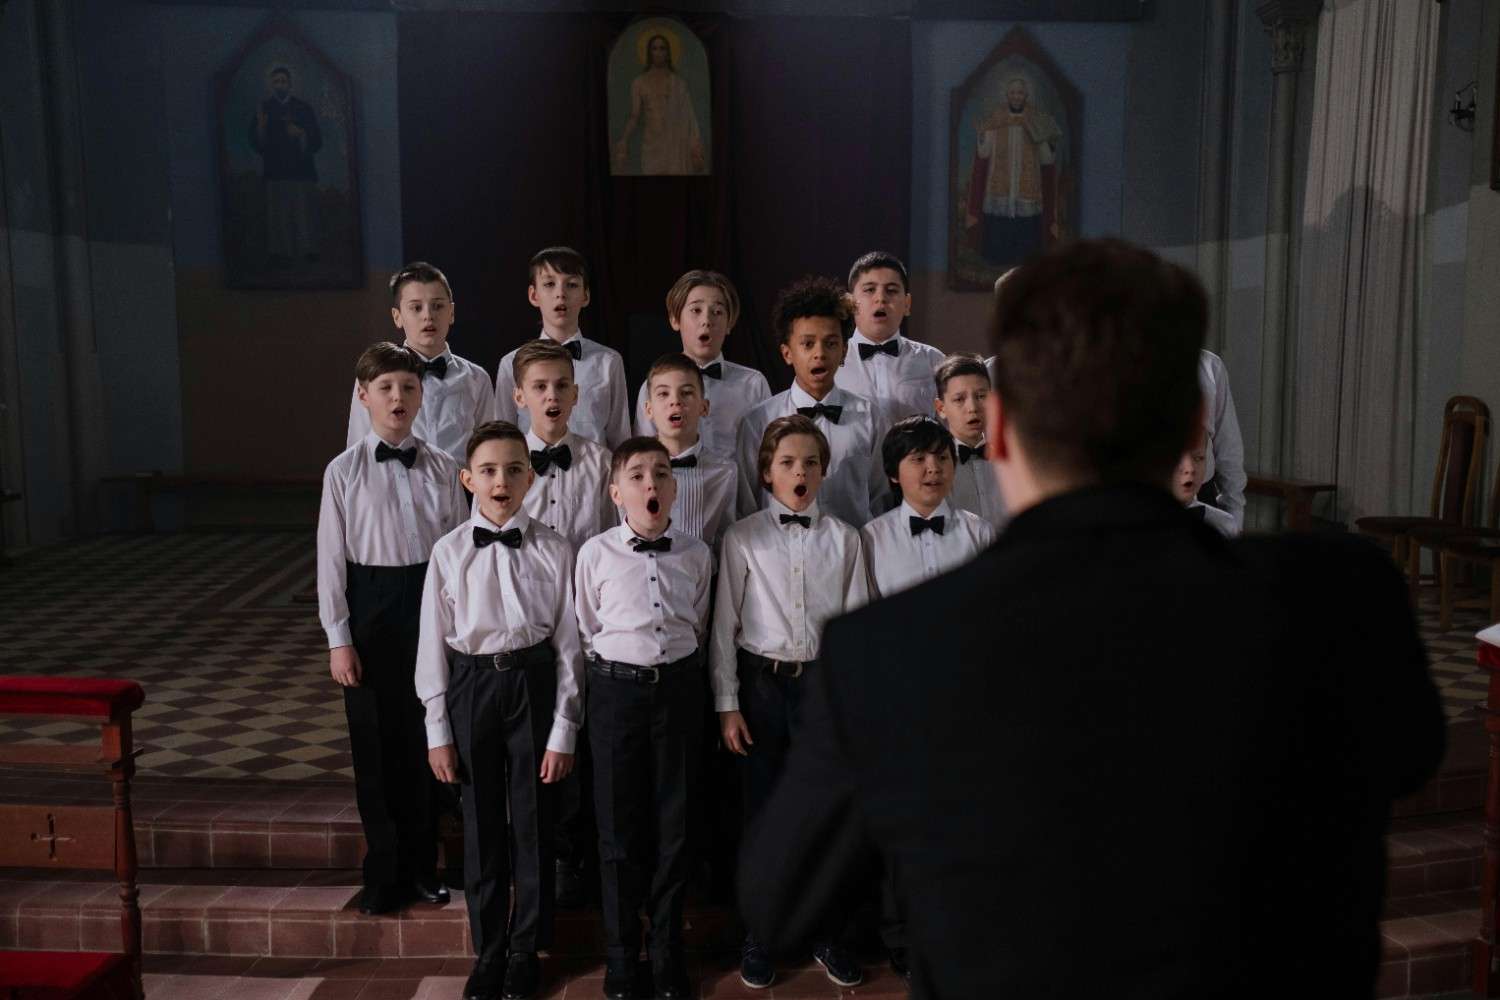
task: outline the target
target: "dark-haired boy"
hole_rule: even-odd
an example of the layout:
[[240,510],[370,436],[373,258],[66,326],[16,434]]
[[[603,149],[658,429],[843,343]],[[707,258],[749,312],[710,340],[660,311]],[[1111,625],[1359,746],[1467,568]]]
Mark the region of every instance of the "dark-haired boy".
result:
[[975,354],[955,354],[945,359],[935,374],[936,392],[935,411],[955,439],[957,448],[957,466],[950,501],[955,507],[975,513],[998,530],[1003,528],[1008,518],[1006,507],[991,467],[986,460],[985,425],[985,402],[991,390],[991,379],[988,365]]
[[654,436],[667,448],[676,485],[676,498],[671,511],[673,527],[705,542],[715,552],[722,533],[734,519],[734,507],[737,500],[737,466],[708,452],[700,436],[702,421],[711,415],[710,404],[705,395],[704,378],[696,364],[684,354],[668,354],[655,361],[642,388],[649,390],[646,400],[646,412],[656,431]]
[[[539,337],[564,347],[573,359],[573,379],[578,391],[572,431],[611,450],[630,435],[630,419],[623,361],[618,351],[582,336],[579,327],[579,314],[590,302],[588,267],[582,255],[569,247],[548,247],[533,256],[529,264],[528,301],[540,311],[542,329]],[[529,431],[532,416],[517,407],[513,366],[516,350],[503,357],[496,372],[494,418],[510,421]]]
[[561,535],[532,519],[521,503],[534,478],[524,434],[511,423],[482,423],[470,438],[461,482],[475,497],[469,521],[436,542],[425,581],[415,687],[425,709],[429,765],[439,781],[461,784],[465,839],[464,890],[476,960],[463,996],[517,1000],[535,995],[540,977],[536,950],[549,948],[552,934],[553,798],[547,788],[570,773],[582,712],[582,663],[572,591],[573,549]]
[[794,384],[786,391],[776,394],[744,415],[738,433],[739,513],[742,518],[764,507],[769,499],[758,470],[758,457],[765,429],[775,419],[796,414],[811,418],[829,442],[832,457],[824,471],[821,506],[857,529],[871,518],[873,504],[888,492],[878,450],[890,417],[884,404],[838,387],[834,381],[845,352],[847,335],[852,327],[852,304],[838,283],[826,278],[807,277],[781,291],[773,311],[773,322],[783,360],[794,369]]
[[[703,377],[703,398],[713,404],[700,427],[703,450],[731,462],[735,461],[736,435],[739,419],[749,410],[772,395],[766,377],[756,369],[728,361],[723,356],[723,344],[739,318],[740,304],[736,289],[727,277],[715,271],[691,270],[678,279],[666,295],[668,321],[682,337],[683,353],[693,361]],[[657,429],[646,409],[647,385],[643,384],[637,399],[636,424],[638,434],[655,436]]]
[[[858,531],[824,511],[819,497],[831,453],[828,440],[812,420],[797,414],[776,419],[766,429],[757,453],[757,481],[771,493],[768,507],[736,523],[724,534],[710,654],[711,681],[724,746],[742,757],[745,822],[753,821],[785,766],[792,743],[799,738],[805,671],[816,670],[822,623],[867,601],[867,570]],[[813,954],[832,980],[842,986],[857,986],[864,976],[855,959],[836,944],[822,943]],[[764,948],[754,937],[747,937],[742,950],[741,979],[750,989],[770,987],[775,971]],[[766,878],[787,877],[787,872],[764,872]]]
[[343,690],[356,785],[356,798],[366,842],[360,910],[368,915],[393,911],[413,897],[443,904],[449,895],[436,877],[435,785],[423,762],[426,743],[413,679],[423,582],[433,544],[466,517],[468,506],[453,459],[411,432],[422,401],[421,361],[413,351],[387,342],[368,347],[355,366],[359,401],[368,412],[372,430],[330,462],[325,471],[317,534],[317,584],[320,620],[330,647],[330,673]]
[[598,826],[607,963],[603,992],[612,999],[633,997],[633,972],[641,941],[640,912],[644,906],[650,920],[650,949],[657,996],[679,998],[691,995],[682,953],[683,900],[688,874],[687,827],[703,721],[704,681],[701,650],[708,608],[711,556],[706,544],[670,526],[675,484],[666,447],[654,438],[629,438],[613,453],[610,496],[625,512],[625,523],[588,541],[578,553],[575,575],[578,623],[589,662],[587,709],[595,772],[594,797]]
[[849,271],[848,288],[853,300],[855,327],[846,357],[835,378],[840,388],[887,404],[892,419],[929,414],[931,385],[934,372],[943,361],[943,353],[935,347],[912,340],[901,334],[901,324],[911,313],[911,297],[907,269],[900,259],[885,251],[872,251],[856,260]]
[[[422,261],[413,261],[391,276],[388,285],[392,297],[391,320],[403,332],[405,347],[417,354],[422,363],[422,404],[412,430],[418,437],[448,454],[457,463],[463,462],[466,442],[474,427],[489,419],[494,404],[492,381],[481,367],[454,354],[446,343],[456,314],[451,287],[445,275],[433,265]],[[359,399],[359,385],[354,388],[345,446],[352,446],[370,431],[370,417]]]

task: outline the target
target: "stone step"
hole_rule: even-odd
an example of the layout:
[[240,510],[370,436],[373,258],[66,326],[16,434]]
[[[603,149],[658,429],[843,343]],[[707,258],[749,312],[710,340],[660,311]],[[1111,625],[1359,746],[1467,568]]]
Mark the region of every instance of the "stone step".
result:
[[[148,872],[141,885],[144,947],[149,956],[218,956],[237,959],[466,959],[472,956],[461,892],[447,906],[414,905],[390,916],[366,917],[357,912],[357,871],[202,871]],[[1425,894],[1392,899],[1382,922],[1383,950],[1378,980],[1380,997],[1426,996],[1465,988],[1469,981],[1472,945],[1480,923],[1474,891]],[[0,947],[57,950],[120,950],[117,886],[97,879],[57,879],[58,872],[10,871],[0,883]],[[685,941],[697,962],[718,963],[726,977],[723,988],[739,986],[730,974],[740,938],[739,922],[726,907],[691,905]],[[576,971],[602,968],[602,927],[597,907],[558,914],[554,946],[547,955]]]

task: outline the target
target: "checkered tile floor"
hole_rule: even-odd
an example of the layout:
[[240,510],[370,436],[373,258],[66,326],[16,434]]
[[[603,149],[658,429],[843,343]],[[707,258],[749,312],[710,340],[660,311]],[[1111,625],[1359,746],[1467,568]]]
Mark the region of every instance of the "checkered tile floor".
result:
[[[135,714],[137,742],[148,749],[137,761],[141,772],[157,776],[341,780],[353,778],[342,701],[327,673],[326,652],[314,605],[306,599],[313,582],[314,541],[308,532],[107,536],[53,548],[0,570],[0,672],[70,676],[120,676],[139,680],[147,690],[146,704]],[[1457,613],[1453,629],[1442,633],[1425,592],[1421,626],[1450,722],[1471,718],[1485,697],[1487,678],[1475,668],[1473,633],[1488,623],[1481,612]],[[64,721],[0,719],[0,742],[22,738],[81,743],[97,731]]]
[[[327,655],[314,604],[298,599],[313,585],[314,541],[310,532],[106,536],[46,550],[0,570],[0,673],[126,677],[139,681],[147,691],[146,703],[135,715],[136,742],[147,749],[137,761],[142,773],[171,776],[341,780],[353,777],[342,700],[327,674]],[[0,742],[21,737],[78,743],[98,731],[72,722],[0,718]]]

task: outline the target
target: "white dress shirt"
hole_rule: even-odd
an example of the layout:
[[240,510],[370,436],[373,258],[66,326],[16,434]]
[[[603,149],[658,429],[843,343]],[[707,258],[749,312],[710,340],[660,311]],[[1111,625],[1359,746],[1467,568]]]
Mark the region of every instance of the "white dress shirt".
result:
[[[965,462],[955,464],[954,482],[948,500],[954,507],[974,513],[998,530],[1003,528],[1010,519],[992,467],[982,455],[973,455]],[[982,438],[979,447],[984,449],[984,442]]]
[[[586,540],[618,522],[609,494],[610,453],[597,443],[569,431],[558,444],[569,446],[572,461],[567,471],[550,464],[545,473],[538,473],[523,501],[523,508],[535,519],[558,532],[577,550]],[[528,451],[540,451],[550,447],[529,430],[526,435]]]
[[869,522],[861,531],[871,583],[871,599],[892,595],[970,561],[994,541],[995,528],[975,514],[954,507],[945,499],[934,510],[929,518],[944,518],[944,530],[940,535],[929,529],[913,535],[910,518],[920,516],[907,502]]
[[[700,441],[707,452],[733,462],[736,453],[737,429],[740,419],[752,408],[770,397],[770,387],[764,375],[758,370],[724,360],[721,353],[714,361],[722,366],[722,380],[703,376],[704,395],[710,404],[709,414],[699,424]],[[636,433],[643,436],[656,436],[656,427],[644,412],[648,385],[644,382],[638,393],[636,413]]]
[[[582,357],[573,362],[574,380],[578,390],[578,401],[569,418],[570,430],[612,450],[630,436],[628,397],[622,356],[616,351],[576,333],[563,344],[581,343]],[[517,408],[514,398],[513,362],[516,351],[511,351],[499,362],[494,387],[494,418],[515,423],[524,431],[530,428],[529,412]]]
[[[422,401],[412,428],[414,435],[445,452],[462,466],[465,462],[467,442],[476,426],[491,419],[493,407],[493,386],[487,374],[481,367],[454,354],[446,347],[439,357],[445,358],[448,366],[445,376],[439,380],[435,373],[427,372],[422,375]],[[351,447],[371,431],[368,412],[358,399],[358,384],[356,380],[352,397],[345,445]],[[430,361],[414,349],[407,345],[418,356]]]
[[671,470],[678,488],[671,512],[671,523],[673,528],[699,539],[716,552],[722,534],[734,520],[734,512],[737,499],[738,471],[732,462],[707,453],[701,441],[677,454],[673,460],[694,458],[697,464],[693,467],[676,467]]
[[672,540],[669,552],[635,552],[631,545],[635,532],[626,523],[591,538],[578,552],[575,580],[577,619],[585,652],[604,659],[640,666],[657,666],[682,659],[699,648],[705,633],[712,560],[706,544],[671,527],[663,536]]
[[[450,676],[447,649],[474,656],[520,650],[550,638],[556,655],[556,700],[547,750],[573,754],[582,717],[583,664],[573,600],[573,549],[562,536],[531,519],[523,509],[498,528],[475,507],[468,521],[439,540],[434,546],[424,585],[415,676],[416,693],[424,705],[429,749],[453,743],[445,696]],[[519,549],[495,542],[480,550],[472,539],[475,526],[491,531],[517,529],[523,533]]]
[[885,343],[897,343],[898,355],[893,357],[881,352],[862,360],[859,350],[859,344],[873,345],[877,343],[856,330],[849,343],[844,361],[835,376],[835,382],[842,389],[887,404],[892,421],[913,415],[933,416],[936,393],[935,373],[945,359],[943,352],[932,346],[911,340],[898,333]]
[[1237,534],[1242,529],[1245,504],[1244,496],[1247,478],[1244,466],[1244,449],[1226,367],[1219,356],[1203,349],[1200,353],[1199,378],[1205,402],[1205,426],[1209,436],[1205,481],[1216,480],[1218,505],[1230,514]]
[[1189,512],[1200,518],[1227,538],[1233,538],[1240,534],[1241,529],[1236,523],[1232,515],[1225,511],[1216,507],[1204,504],[1200,501],[1195,500],[1186,505]]
[[373,431],[332,460],[325,469],[317,534],[317,584],[320,620],[331,648],[353,644],[346,595],[348,563],[368,566],[399,567],[427,563],[434,543],[468,516],[469,501],[458,478],[458,466],[447,454],[410,435],[397,449],[417,448],[416,460],[409,471],[397,458],[377,463],[374,453],[381,440]]
[[[836,387],[821,402],[826,405],[843,407],[837,425],[820,415],[814,422],[829,440],[830,459],[817,499],[823,509],[856,528],[869,521],[878,500],[890,493],[881,455],[881,444],[890,424],[887,408],[873,401]],[[744,415],[738,434],[739,492],[739,513],[742,518],[766,506],[771,496],[763,487],[758,470],[758,455],[765,429],[773,420],[796,413],[800,407],[812,407],[817,402],[795,382],[787,391],[776,394]]]
[[802,515],[812,518],[809,528],[779,520],[791,510],[772,498],[767,508],[732,525],[724,535],[710,654],[710,669],[716,712],[738,711],[737,650],[741,648],[758,655],[785,662],[804,662],[817,659],[822,626],[827,620],[868,602],[867,570],[859,532],[837,518],[821,512],[816,501]]

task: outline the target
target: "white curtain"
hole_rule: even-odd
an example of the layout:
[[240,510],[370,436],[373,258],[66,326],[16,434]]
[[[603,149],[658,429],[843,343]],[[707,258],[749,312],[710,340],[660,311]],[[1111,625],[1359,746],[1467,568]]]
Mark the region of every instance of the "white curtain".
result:
[[1300,238],[1298,291],[1289,392],[1293,475],[1338,483],[1338,512],[1344,517],[1407,512],[1411,493],[1415,372],[1423,235],[1441,6],[1432,0],[1327,0],[1319,20],[1309,162]]

